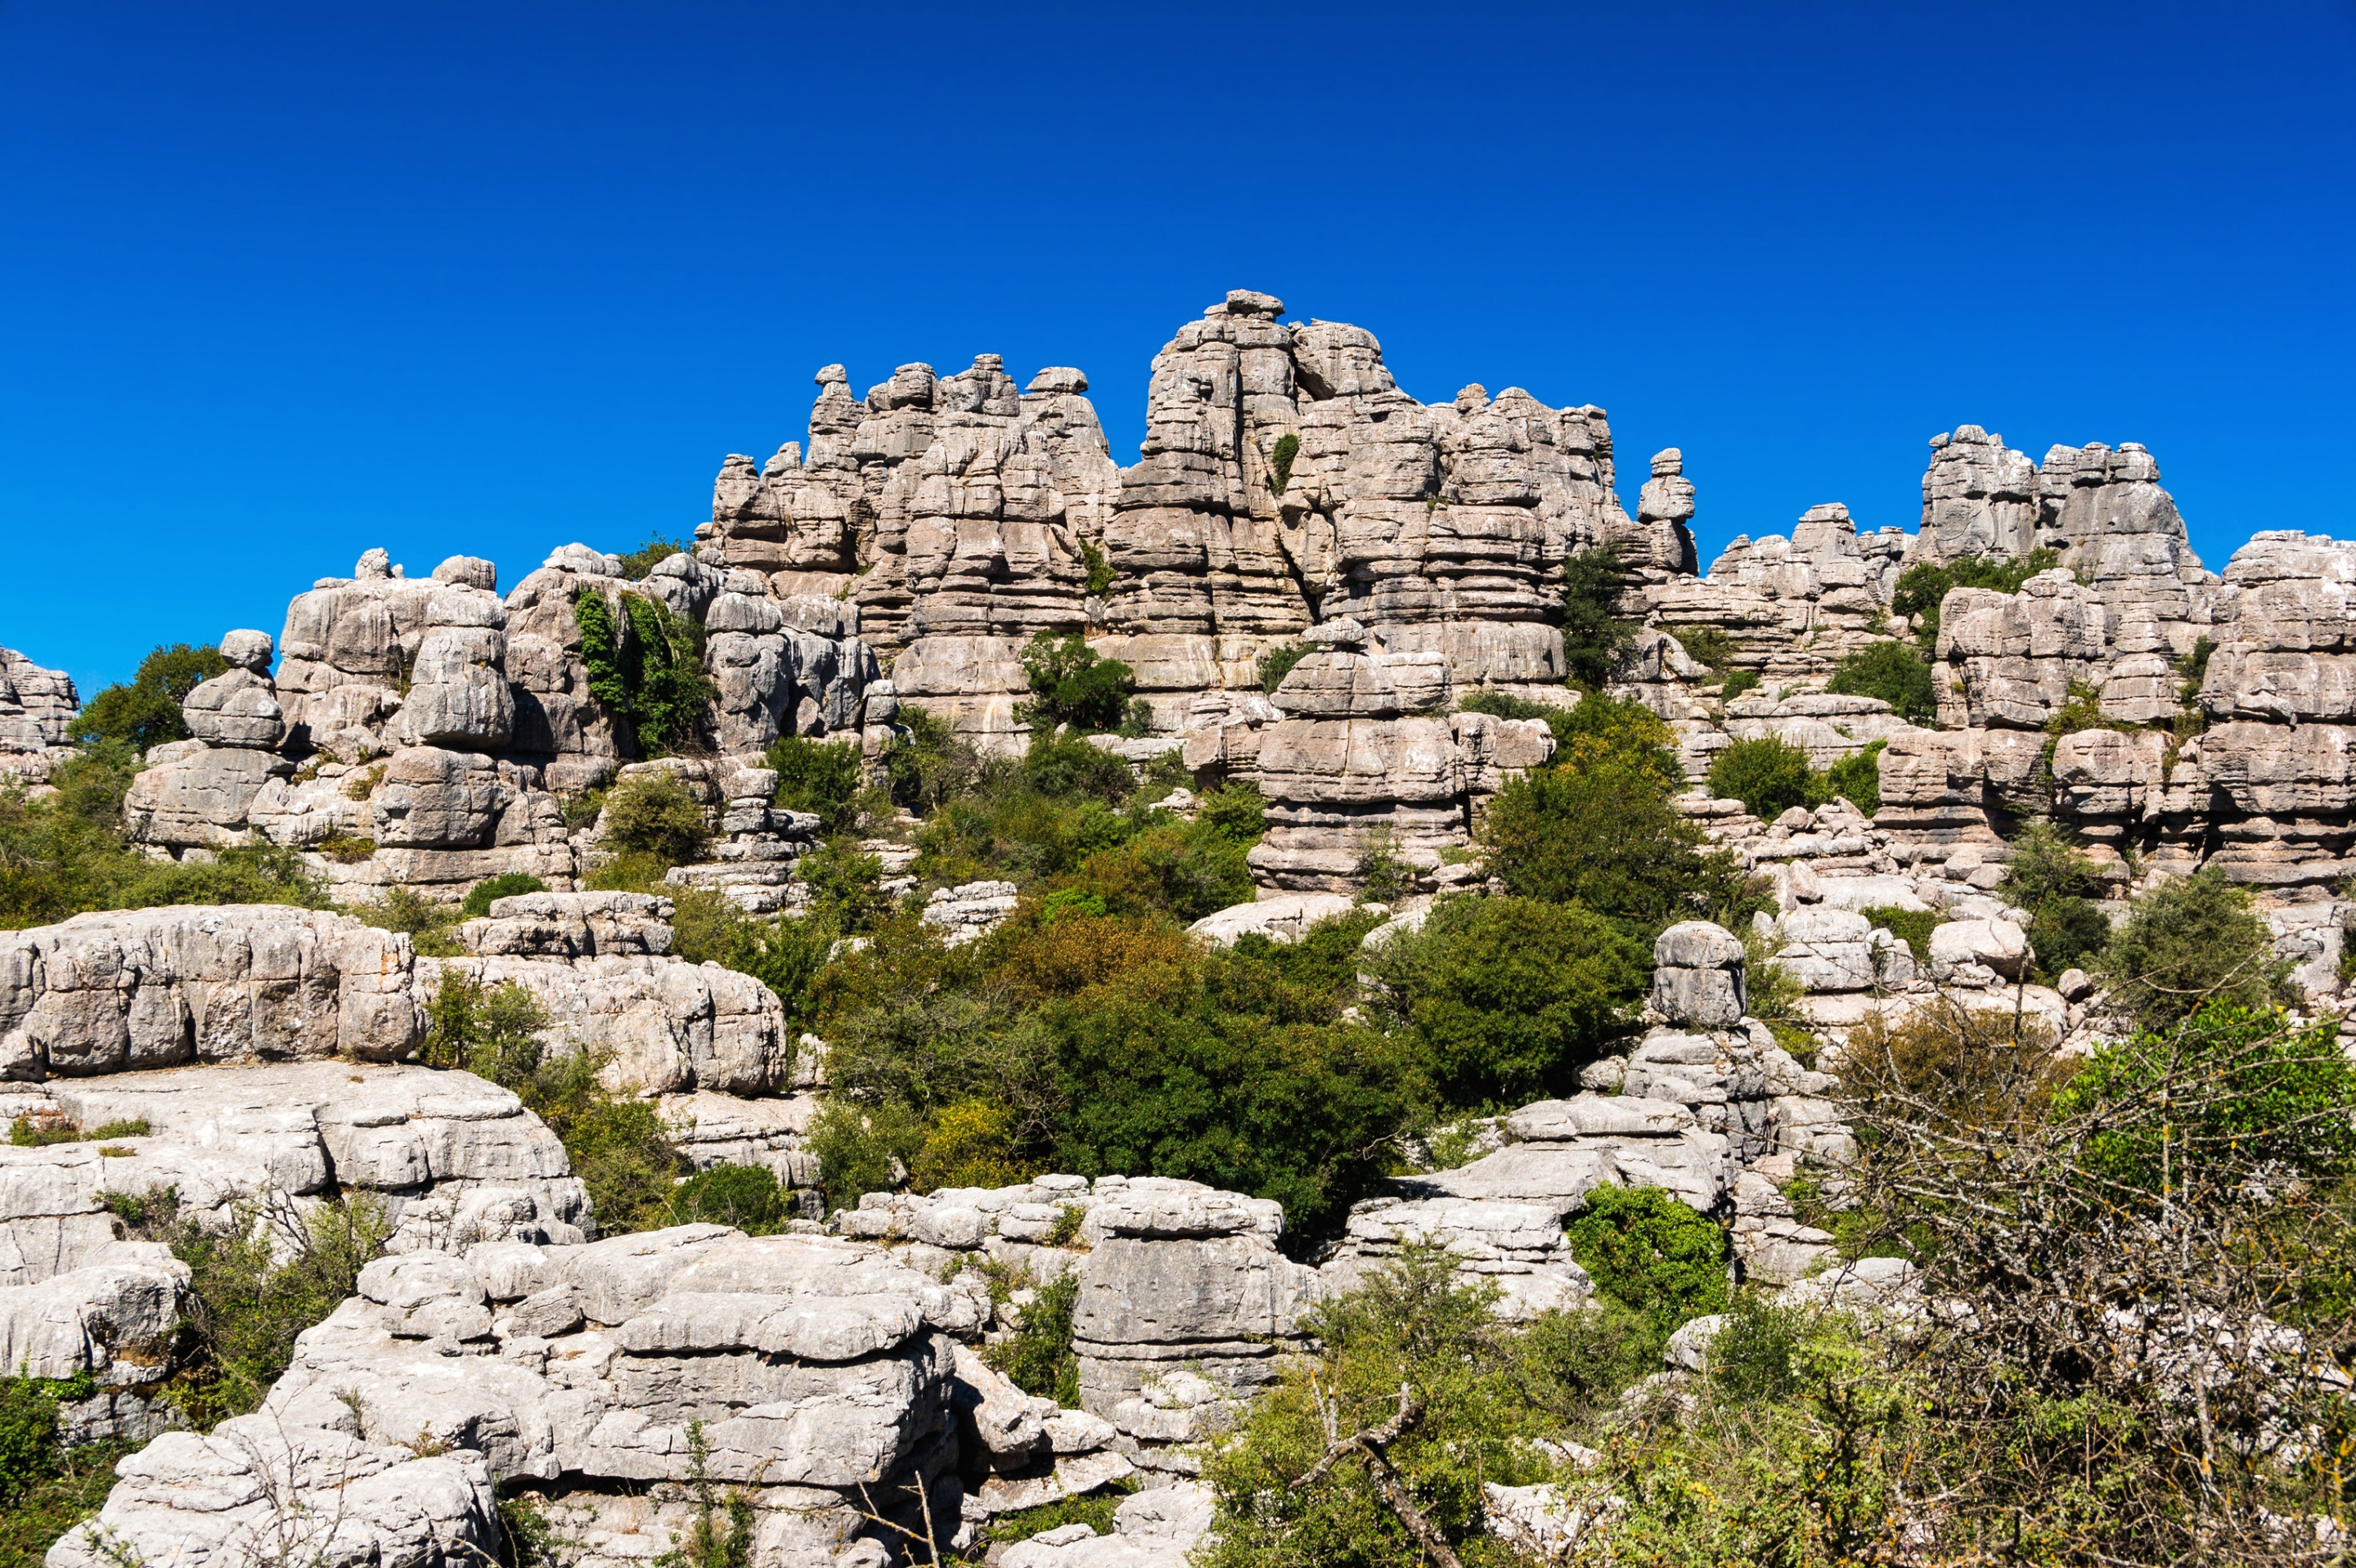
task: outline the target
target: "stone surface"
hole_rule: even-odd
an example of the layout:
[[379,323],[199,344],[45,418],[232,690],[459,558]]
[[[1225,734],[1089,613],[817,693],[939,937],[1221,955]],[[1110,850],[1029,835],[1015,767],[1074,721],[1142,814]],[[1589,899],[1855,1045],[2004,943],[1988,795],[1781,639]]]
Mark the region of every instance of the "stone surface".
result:
[[46,782],[56,763],[73,754],[67,732],[80,704],[72,679],[63,672],[41,667],[16,651],[0,647],[0,772],[32,785]]

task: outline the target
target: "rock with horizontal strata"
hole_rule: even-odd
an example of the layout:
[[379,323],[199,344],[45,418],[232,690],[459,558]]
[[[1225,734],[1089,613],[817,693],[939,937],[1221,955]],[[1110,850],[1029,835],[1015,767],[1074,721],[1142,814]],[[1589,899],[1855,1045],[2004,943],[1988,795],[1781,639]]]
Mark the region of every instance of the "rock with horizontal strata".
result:
[[45,669],[16,651],[0,647],[0,771],[32,785],[45,782],[57,763],[74,754],[67,733],[80,704],[72,679],[62,671]]

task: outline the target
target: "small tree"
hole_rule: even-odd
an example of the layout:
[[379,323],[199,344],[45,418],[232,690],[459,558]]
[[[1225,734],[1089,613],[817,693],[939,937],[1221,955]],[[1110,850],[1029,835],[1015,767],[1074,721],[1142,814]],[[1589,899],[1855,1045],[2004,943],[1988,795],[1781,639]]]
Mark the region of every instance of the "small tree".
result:
[[1937,707],[1935,688],[1930,665],[1918,649],[1900,641],[1878,641],[1844,656],[1825,688],[1829,694],[1868,696],[1886,702],[1895,714],[1914,723],[1929,723],[1935,719]]
[[1570,556],[1565,564],[1562,629],[1567,673],[1572,684],[1597,692],[1626,666],[1633,649],[1636,627],[1619,614],[1619,599],[1633,573],[1617,544],[1607,544]]
[[1772,735],[1737,742],[1717,754],[1708,772],[1711,793],[1720,798],[1741,800],[1752,815],[1769,822],[1792,806],[1815,805],[1817,795],[1807,753]]
[[605,843],[616,851],[647,855],[664,868],[694,863],[708,851],[711,834],[704,810],[675,773],[666,771],[640,775],[616,786],[605,797],[603,817]]
[[1120,727],[1127,716],[1135,684],[1134,672],[1121,661],[1099,658],[1076,633],[1058,637],[1044,630],[1033,635],[1020,657],[1033,697],[1016,708],[1016,720],[1028,726],[1051,730],[1066,723],[1086,731],[1105,732]]
[[2250,894],[2211,867],[2188,878],[2165,880],[2136,904],[2126,923],[2113,935],[2099,962],[2104,975],[2116,988],[2117,998],[2143,1030],[2164,1030],[2214,999],[2257,1008],[2295,999],[2287,976],[2294,965],[2274,956],[2272,933],[2253,909]]
[[186,739],[190,735],[180,709],[181,701],[201,682],[225,673],[230,666],[217,649],[181,643],[156,647],[142,659],[131,685],[115,684],[104,688],[84,706],[69,727],[69,738],[90,747],[112,741],[141,753],[153,746]]
[[820,817],[820,832],[830,835],[850,826],[857,815],[858,795],[866,785],[866,773],[860,742],[856,739],[822,743],[799,736],[785,736],[770,745],[764,762],[779,777],[773,804],[784,809],[815,814]]

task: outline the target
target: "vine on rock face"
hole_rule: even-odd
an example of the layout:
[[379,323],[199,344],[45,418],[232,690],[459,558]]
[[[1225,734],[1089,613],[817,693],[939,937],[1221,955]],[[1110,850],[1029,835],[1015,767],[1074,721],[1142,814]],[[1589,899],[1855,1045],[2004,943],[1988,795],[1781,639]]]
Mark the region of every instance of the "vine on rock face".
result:
[[687,746],[700,730],[712,685],[701,664],[701,628],[657,599],[636,593],[621,594],[619,617],[598,591],[585,586],[576,592],[572,605],[582,634],[583,661],[588,674],[590,693],[613,715],[629,721],[648,754],[667,754]]

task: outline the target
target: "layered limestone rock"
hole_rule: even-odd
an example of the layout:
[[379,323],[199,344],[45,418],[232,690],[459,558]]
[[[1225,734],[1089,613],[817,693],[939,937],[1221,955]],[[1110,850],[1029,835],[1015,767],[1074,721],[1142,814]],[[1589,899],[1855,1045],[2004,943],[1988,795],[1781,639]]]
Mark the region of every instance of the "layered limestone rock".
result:
[[1734,641],[1734,664],[1774,684],[1824,680],[1845,655],[1890,635],[1888,607],[1908,538],[1895,528],[1860,538],[1846,507],[1835,502],[1812,507],[1801,517],[1791,536],[1737,537],[1712,565],[1706,579],[1687,576],[1655,584],[1644,596],[1649,616],[1673,635],[1684,625],[1720,632]]
[[16,651],[0,647],[0,773],[29,784],[44,784],[56,764],[73,753],[67,733],[80,704],[74,683],[65,672],[43,668]]
[[1952,432],[1931,437],[1933,457],[1922,482],[1923,508],[1913,559],[1935,564],[1968,556],[2018,557],[2028,554],[2037,544],[2040,486],[2037,467],[2024,453],[2006,447],[2001,437],[1973,424],[1964,424]]
[[[889,1554],[862,1514],[926,1480],[940,1537],[958,1531],[956,1335],[972,1332],[988,1306],[980,1290],[941,1285],[860,1244],[818,1236],[751,1237],[705,1224],[626,1236],[587,1246],[495,1245],[381,1259],[362,1272],[359,1295],[299,1339],[294,1362],[251,1422],[295,1451],[339,1458],[430,1450],[484,1491],[500,1480],[552,1483],[552,1520],[576,1520],[594,1549],[626,1557],[650,1520],[615,1515],[603,1499],[622,1488],[652,1489],[651,1515],[684,1483],[710,1478],[747,1488],[763,1560],[882,1566]],[[53,1568],[101,1561],[108,1549],[250,1562],[272,1505],[305,1522],[343,1513],[354,1490],[334,1465],[297,1470],[276,1489],[238,1480],[243,1428],[206,1440],[169,1435],[141,1455],[96,1521],[70,1534],[50,1552]],[[463,1508],[436,1509],[433,1495],[389,1499],[353,1533],[369,1549],[422,1516],[463,1539]]]
[[[756,474],[751,458],[731,455],[715,484],[712,522],[699,531],[729,567],[766,575],[787,618],[807,631],[825,603],[839,603],[854,637],[862,623],[878,647],[896,655],[893,684],[980,736],[1013,734],[1012,704],[1026,690],[1016,655],[1033,633],[1078,631],[1117,473],[1079,371],[1044,369],[1019,394],[997,355],[981,355],[967,371],[942,379],[926,364],[908,365],[854,401],[841,366],[820,370],[807,463],[798,443],[788,443]],[[854,728],[846,711],[829,720],[830,729]]]
[[1437,883],[1446,851],[1467,844],[1477,811],[1512,774],[1542,763],[1554,751],[1551,734],[1540,720],[1506,720],[1478,713],[1443,713],[1451,703],[1451,667],[1434,654],[1386,652],[1352,622],[1321,626],[1324,645],[1295,665],[1271,699],[1281,718],[1260,733],[1254,760],[1269,831],[1248,856],[1258,881],[1286,891],[1344,891],[1362,882],[1369,860],[1387,857],[1426,883]]

